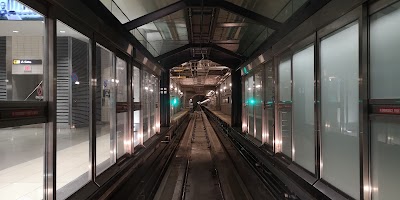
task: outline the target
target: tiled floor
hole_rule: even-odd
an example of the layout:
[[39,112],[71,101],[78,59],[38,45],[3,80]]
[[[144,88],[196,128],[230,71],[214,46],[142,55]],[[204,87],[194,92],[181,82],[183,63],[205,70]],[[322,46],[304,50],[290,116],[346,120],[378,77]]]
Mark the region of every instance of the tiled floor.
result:
[[[14,129],[0,129],[0,199],[42,199],[43,195],[43,158],[44,130],[41,128],[27,128],[23,127]],[[89,181],[89,176],[81,176],[90,170],[88,131],[86,127],[81,129],[65,129],[59,130],[58,134],[57,171],[57,188],[64,193],[70,194],[75,191],[62,191],[64,186],[78,178],[82,180],[76,180],[76,184],[68,184],[74,187],[64,187],[70,190],[76,190]],[[97,163],[109,162],[110,154],[110,135],[106,134],[97,138],[97,155]],[[102,128],[110,130],[107,125]]]

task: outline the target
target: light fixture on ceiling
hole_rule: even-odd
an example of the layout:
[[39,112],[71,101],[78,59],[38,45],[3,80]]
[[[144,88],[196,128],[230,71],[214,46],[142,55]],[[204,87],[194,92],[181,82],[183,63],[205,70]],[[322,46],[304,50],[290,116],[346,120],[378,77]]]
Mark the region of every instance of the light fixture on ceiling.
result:
[[15,30],[11,31],[14,33],[18,33],[20,31]]
[[61,33],[66,33],[66,31],[62,30],[58,31]]

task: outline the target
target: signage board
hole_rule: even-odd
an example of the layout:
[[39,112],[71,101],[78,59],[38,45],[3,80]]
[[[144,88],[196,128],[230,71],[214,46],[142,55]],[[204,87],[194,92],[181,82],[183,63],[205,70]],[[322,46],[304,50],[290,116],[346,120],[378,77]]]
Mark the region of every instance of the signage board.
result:
[[400,106],[381,105],[377,106],[373,106],[372,109],[372,113],[374,114],[378,114],[395,115],[400,115]]
[[38,59],[13,59],[13,65],[40,65],[42,64],[42,60]]

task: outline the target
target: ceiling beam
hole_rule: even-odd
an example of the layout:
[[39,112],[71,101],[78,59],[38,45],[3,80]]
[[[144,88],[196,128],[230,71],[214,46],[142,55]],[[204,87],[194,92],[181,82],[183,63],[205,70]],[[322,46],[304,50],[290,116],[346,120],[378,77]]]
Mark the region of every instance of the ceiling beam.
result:
[[[203,58],[199,56],[193,57],[185,56],[181,56],[169,62],[166,60],[161,61],[160,65],[166,70],[170,70],[170,69],[179,65],[186,62],[193,60],[200,60]],[[214,62],[227,67],[233,69],[239,64],[240,64],[240,61],[236,59],[232,58],[227,59],[223,58],[216,57],[212,55],[211,55],[206,58]]]
[[156,57],[156,60],[161,61],[165,59],[181,52],[185,51],[189,49],[196,48],[210,48],[217,51],[221,52],[237,59],[243,61],[247,60],[247,57],[241,55],[233,52],[229,50],[217,45],[212,43],[204,44],[196,43],[192,43],[194,44],[187,44],[183,46],[168,52]]
[[128,22],[123,25],[127,30],[132,30],[136,28],[149,23],[166,16],[183,9],[187,7],[184,1],[179,1],[177,2],[162,8],[155,11],[142,16],[134,20]]
[[161,18],[188,7],[211,7],[220,8],[230,12],[250,19],[260,24],[272,29],[277,30],[283,25],[279,22],[274,20],[252,11],[242,7],[230,2],[223,0],[205,0],[201,1],[195,0],[181,0],[177,2],[147,14],[136,19],[128,22],[123,25],[127,30],[131,30],[154,21]]
[[241,16],[252,20],[260,24],[272,29],[277,30],[281,27],[282,23],[279,22],[252,11],[242,7],[230,2],[223,0],[205,0],[201,1],[195,0],[183,0],[185,1],[187,6],[191,7],[195,7],[202,6],[202,2],[204,7],[217,7],[225,10],[229,12],[234,13]]

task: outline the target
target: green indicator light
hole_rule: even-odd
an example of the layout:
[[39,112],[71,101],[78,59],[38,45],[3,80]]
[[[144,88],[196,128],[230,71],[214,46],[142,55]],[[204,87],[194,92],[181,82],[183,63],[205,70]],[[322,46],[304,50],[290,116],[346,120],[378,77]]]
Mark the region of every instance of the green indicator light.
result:
[[175,107],[179,105],[179,101],[178,98],[174,97],[175,98],[171,99],[171,104],[174,108]]
[[248,74],[247,68],[245,67],[244,66],[243,70],[245,74]]
[[257,100],[253,98],[251,98],[247,100],[248,105],[253,106],[257,104]]

